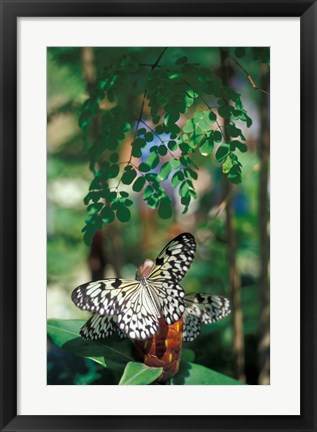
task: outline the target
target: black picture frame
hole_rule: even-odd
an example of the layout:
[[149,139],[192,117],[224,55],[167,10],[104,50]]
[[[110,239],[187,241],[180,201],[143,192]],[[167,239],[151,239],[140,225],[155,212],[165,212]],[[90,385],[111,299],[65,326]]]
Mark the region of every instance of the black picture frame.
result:
[[[317,346],[316,333],[316,223],[316,121],[317,117],[316,100],[316,28],[317,6],[315,1],[297,0],[215,0],[146,1],[138,0],[128,1],[114,0],[110,1],[68,0],[64,1],[0,0],[1,10],[1,151],[0,159],[1,163],[0,177],[1,181],[1,250],[1,381],[0,385],[1,405],[1,431],[103,431],[143,430],[168,431],[185,430],[242,431],[316,431],[316,394],[316,351]],[[17,416],[17,210],[17,101],[17,17],[55,17],[134,16],[153,17],[157,16],[184,17],[204,16],[227,17],[300,17],[301,24],[301,141],[300,145],[301,169],[301,367],[301,414],[297,416],[125,416]]]

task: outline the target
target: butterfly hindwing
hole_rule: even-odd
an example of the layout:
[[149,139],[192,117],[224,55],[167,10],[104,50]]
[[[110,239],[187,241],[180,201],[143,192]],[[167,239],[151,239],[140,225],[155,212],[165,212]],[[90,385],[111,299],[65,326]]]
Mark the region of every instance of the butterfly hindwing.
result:
[[186,295],[184,300],[185,304],[183,339],[185,341],[192,341],[200,334],[200,327],[201,323],[208,324],[216,322],[230,314],[230,307],[229,300],[220,296],[201,293],[197,293],[195,294],[190,294]]
[[196,245],[194,237],[189,233],[182,233],[168,243],[162,251],[158,255],[148,277],[149,280],[154,280],[158,279],[171,280],[178,282],[182,279],[188,270],[194,258],[196,249]]
[[198,337],[200,333],[201,327],[201,322],[198,317],[192,315],[185,310],[185,312],[183,318],[183,340],[184,342],[188,342],[192,341]]
[[111,336],[117,329],[112,317],[108,316],[103,316],[95,314],[80,328],[80,334],[84,339],[89,340],[96,340],[105,338]]

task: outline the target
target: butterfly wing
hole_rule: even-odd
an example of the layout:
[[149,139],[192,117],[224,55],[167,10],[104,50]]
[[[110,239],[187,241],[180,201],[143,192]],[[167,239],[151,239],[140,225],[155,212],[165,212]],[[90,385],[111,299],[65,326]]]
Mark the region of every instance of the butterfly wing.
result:
[[88,310],[102,316],[110,316],[121,331],[133,339],[145,339],[154,335],[157,331],[159,327],[160,307],[148,288],[145,288],[141,281],[133,281],[115,278],[117,279],[108,279],[87,283],[80,286],[75,289],[72,294],[72,299],[76,306],[84,310]]
[[185,293],[182,287],[176,282],[169,280],[158,280],[153,282],[149,281],[152,292],[154,292],[156,296],[156,300],[159,305],[161,314],[169,326],[181,318],[185,310],[184,299]]
[[196,249],[196,245],[194,237],[189,233],[182,233],[168,243],[159,254],[156,259],[148,277],[149,281],[160,280],[171,280],[178,282],[182,279],[188,270],[194,258]]
[[184,300],[185,304],[183,339],[185,341],[192,341],[199,335],[201,323],[208,324],[216,322],[230,314],[230,304],[228,299],[220,296],[200,293],[190,294],[186,295]]
[[116,330],[117,332],[117,327],[113,320],[113,317],[107,316],[103,316],[95,314],[80,328],[80,334],[84,340],[97,340],[105,338],[111,336]]

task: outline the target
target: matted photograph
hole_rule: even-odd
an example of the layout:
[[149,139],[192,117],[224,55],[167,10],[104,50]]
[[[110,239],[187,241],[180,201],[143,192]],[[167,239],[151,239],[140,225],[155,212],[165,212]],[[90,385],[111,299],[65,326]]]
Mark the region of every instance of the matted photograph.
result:
[[270,47],[47,47],[47,385],[270,385],[270,225]]

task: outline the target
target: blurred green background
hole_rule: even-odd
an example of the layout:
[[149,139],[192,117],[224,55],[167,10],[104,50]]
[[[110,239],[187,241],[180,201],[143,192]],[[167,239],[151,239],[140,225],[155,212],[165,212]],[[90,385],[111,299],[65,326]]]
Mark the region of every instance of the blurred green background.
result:
[[[47,49],[47,109],[48,119],[47,170],[48,182],[47,317],[62,319],[87,319],[90,315],[75,307],[69,296],[75,287],[94,278],[119,276],[134,279],[136,268],[147,258],[154,259],[169,240],[181,232],[188,231],[195,236],[197,243],[196,259],[182,283],[186,292],[202,292],[222,295],[231,299],[230,267],[228,259],[229,247],[226,205],[228,200],[221,170],[213,158],[196,157],[200,175],[194,184],[199,198],[192,203],[187,214],[182,214],[177,195],[166,182],[174,202],[175,212],[170,220],[159,219],[156,210],[148,209],[137,193],[132,192],[131,220],[127,223],[114,222],[96,236],[91,248],[84,244],[81,230],[87,216],[83,201],[92,178],[86,150],[87,144],[78,125],[78,120],[83,102],[88,98],[91,85],[101,77],[105,68],[127,53],[141,64],[153,63],[159,54],[160,48],[57,48]],[[254,89],[248,74],[259,87],[269,91],[269,65],[268,50],[229,48],[228,52],[230,63],[229,85],[239,93],[253,123],[249,129],[240,124],[250,150],[239,157],[243,165],[243,179],[241,185],[233,187],[229,197],[232,211],[236,245],[233,251],[239,280],[238,287],[241,303],[237,305],[235,312],[241,315],[240,330],[242,347],[237,347],[235,322],[232,315],[214,325],[203,325],[201,335],[193,342],[184,344],[187,359],[250,384],[269,384],[269,366],[268,257],[268,240],[264,240],[268,232],[268,220],[264,213],[268,212],[268,171],[269,97],[266,92]],[[48,384],[112,384],[109,372],[92,362],[62,351],[49,340],[48,347]],[[174,64],[178,57],[187,56],[188,60],[209,68],[221,77],[221,50],[217,48],[169,48],[162,58],[161,65]],[[131,124],[136,120],[140,107],[143,86],[149,71],[145,68],[135,75],[134,85],[127,89],[131,103]],[[128,135],[120,144],[120,160],[127,160],[131,139]],[[206,109],[198,102],[193,109]],[[113,102],[105,101],[104,110]],[[237,356],[244,361],[237,365]]]

